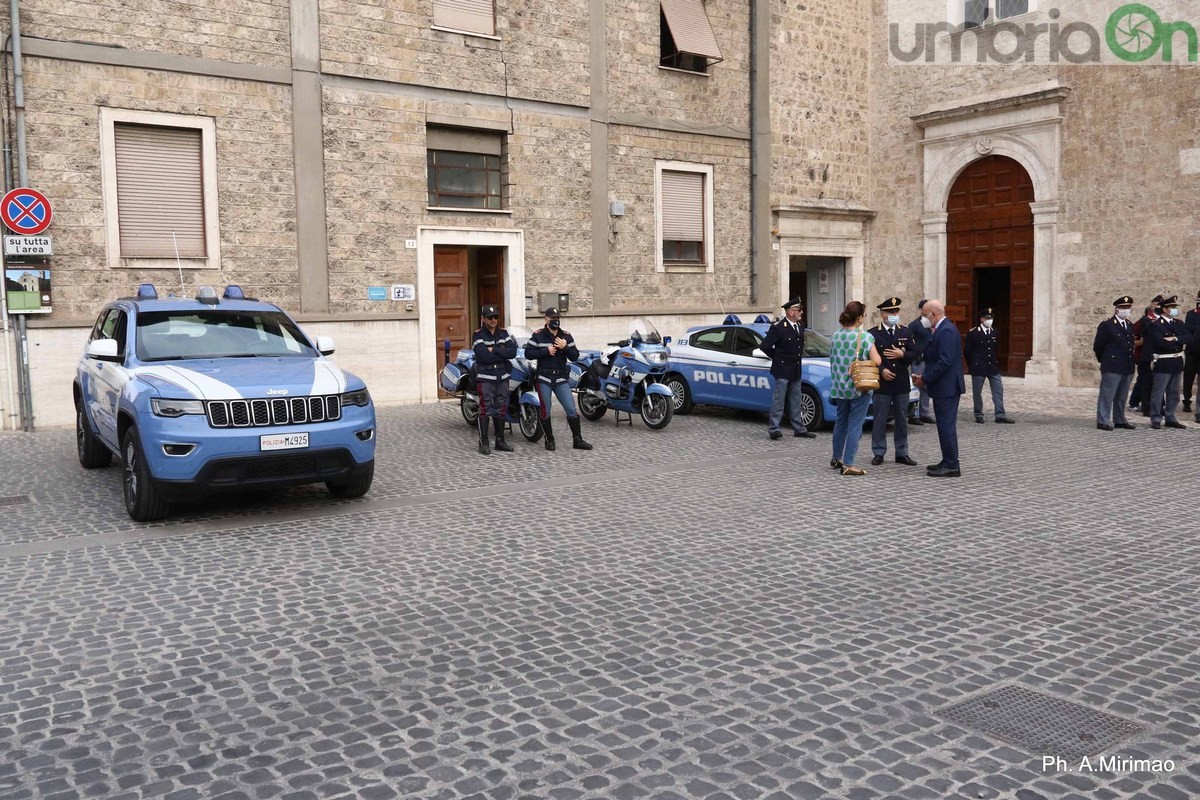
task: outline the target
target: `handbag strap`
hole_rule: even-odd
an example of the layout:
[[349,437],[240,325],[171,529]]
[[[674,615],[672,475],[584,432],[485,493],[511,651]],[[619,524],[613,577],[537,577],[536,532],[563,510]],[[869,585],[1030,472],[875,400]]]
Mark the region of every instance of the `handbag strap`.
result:
[[[867,360],[867,358],[862,356],[861,346],[863,339],[863,332],[861,328],[858,328],[854,356],[854,360],[859,361]],[[869,351],[867,355],[869,356]]]

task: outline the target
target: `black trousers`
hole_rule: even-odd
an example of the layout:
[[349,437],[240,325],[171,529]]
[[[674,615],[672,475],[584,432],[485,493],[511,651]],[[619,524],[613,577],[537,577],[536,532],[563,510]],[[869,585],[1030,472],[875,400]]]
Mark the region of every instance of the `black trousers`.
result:
[[1153,376],[1149,362],[1140,363],[1137,366],[1136,376],[1133,389],[1129,401],[1129,406],[1140,406],[1144,412],[1148,412]]
[[494,381],[481,380],[477,382],[477,389],[479,396],[481,416],[487,416],[502,420],[506,418],[509,393],[509,382],[507,378],[502,380]]
[[[1185,365],[1182,392],[1182,397],[1185,402],[1190,402],[1193,396],[1193,387],[1196,382],[1197,376],[1200,371],[1200,350],[1187,351],[1185,357]],[[1200,392],[1198,392],[1198,397],[1200,397]]]

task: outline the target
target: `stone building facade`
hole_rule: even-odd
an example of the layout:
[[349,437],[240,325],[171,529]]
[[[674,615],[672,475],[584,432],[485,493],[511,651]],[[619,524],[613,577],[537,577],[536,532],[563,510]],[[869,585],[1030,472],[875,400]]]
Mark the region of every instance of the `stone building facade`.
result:
[[[586,346],[626,333],[631,319],[647,314],[668,335],[730,312],[773,311],[784,296],[802,294],[815,326],[831,328],[843,301],[899,295],[912,307],[920,296],[949,296],[964,324],[978,302],[1012,306],[1014,372],[1050,383],[1085,384],[1095,379],[1090,334],[1115,295],[1131,293],[1140,303],[1161,290],[1192,297],[1200,285],[1196,261],[1200,145],[1193,125],[1200,89],[1190,66],[949,66],[893,64],[888,59],[888,3],[883,0],[702,0],[558,0],[495,0],[492,32],[467,33],[434,23],[439,0],[229,0],[170,4],[130,0],[117,11],[103,3],[20,0],[30,183],[54,202],[54,311],[30,321],[31,386],[37,425],[71,423],[70,375],[99,304],[146,280],[175,292],[236,283],[295,314],[309,331],[336,337],[340,364],[364,376],[380,404],[434,400],[447,300],[438,288],[455,253],[470,327],[480,298],[498,298],[510,325],[525,323],[544,296],[568,295],[567,325]],[[120,124],[201,126],[213,153],[204,177],[215,189],[206,259],[124,259],[116,248],[108,136]],[[430,206],[428,154],[438,130],[496,139],[502,159],[503,208],[468,210]],[[962,243],[983,206],[951,210],[970,171],[1027,178],[1031,195],[1012,227],[1022,262],[966,263]],[[663,263],[663,173],[683,170],[704,180],[704,256],[697,264]],[[702,15],[721,58],[664,67],[668,10]],[[368,287],[415,286],[413,301],[369,300]],[[11,375],[0,362],[0,407],[11,424]]]

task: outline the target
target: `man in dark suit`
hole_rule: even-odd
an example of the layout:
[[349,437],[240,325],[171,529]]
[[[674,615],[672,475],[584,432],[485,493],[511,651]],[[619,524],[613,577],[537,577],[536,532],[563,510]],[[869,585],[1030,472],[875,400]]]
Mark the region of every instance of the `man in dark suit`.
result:
[[960,469],[957,432],[957,412],[961,396],[966,392],[962,361],[962,339],[954,323],[946,319],[944,305],[938,300],[929,300],[921,311],[934,333],[925,351],[925,373],[915,381],[926,386],[933,403],[942,455],[942,462],[928,467],[928,475],[935,477],[960,477]]
[[[1186,347],[1183,393],[1183,409],[1185,413],[1192,411],[1192,404],[1193,388],[1200,370],[1200,292],[1196,299],[1196,307],[1188,312],[1185,319],[1185,326],[1193,336],[1193,343]],[[1197,394],[1196,421],[1200,423],[1200,392]]]
[[887,449],[887,425],[889,413],[894,417],[895,462],[914,466],[917,462],[908,455],[908,396],[911,389],[910,366],[916,356],[915,342],[907,326],[900,323],[900,298],[892,296],[877,306],[883,317],[881,324],[869,331],[874,338],[876,347],[883,359],[880,369],[880,387],[873,393],[872,465],[882,465]]
[[1135,425],[1128,423],[1125,413],[1126,403],[1135,367],[1133,323],[1129,320],[1133,299],[1129,296],[1123,296],[1113,301],[1114,315],[1102,321],[1098,326],[1094,340],[1093,349],[1100,366],[1101,378],[1097,408],[1097,429],[1111,431],[1115,428],[1134,429]]
[[774,379],[774,385],[769,417],[768,433],[771,440],[779,440],[782,436],[780,426],[786,401],[790,411],[794,437],[815,438],[815,434],[808,431],[801,418],[802,398],[802,386],[801,382],[802,360],[805,344],[805,327],[801,321],[803,311],[800,297],[794,297],[784,304],[785,317],[772,325],[763,340],[759,349],[772,360],[771,373]]

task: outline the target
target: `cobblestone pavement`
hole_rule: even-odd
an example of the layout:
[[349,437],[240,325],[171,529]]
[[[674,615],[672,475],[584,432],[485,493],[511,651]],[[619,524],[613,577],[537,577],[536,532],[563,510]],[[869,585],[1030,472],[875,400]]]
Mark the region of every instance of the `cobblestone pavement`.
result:
[[[1200,429],[1097,432],[1086,392],[1039,392],[1014,385],[1008,401],[1016,426],[961,422],[964,476],[937,481],[890,461],[860,479],[842,478],[828,468],[830,436],[769,442],[763,418],[702,409],[662,430],[584,422],[592,453],[515,442],[516,453],[479,457],[455,405],[382,410],[376,487],[362,500],[337,502],[313,488],[180,508],[166,524],[137,525],[123,514],[117,468],[84,473],[75,462],[71,431],[0,436],[5,475],[0,514],[0,798],[544,798],[1018,798],[1200,798],[1200,561],[1194,510]],[[1172,769],[1097,771],[1042,766],[1044,753],[1019,743],[1027,718],[1003,735],[949,723],[936,712],[986,690],[1006,685],[1026,688],[1134,722],[1142,729],[1104,752],[1126,759],[1170,759]],[[922,465],[938,460],[935,430],[914,428],[911,450]]]

